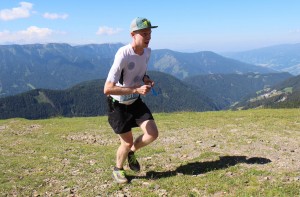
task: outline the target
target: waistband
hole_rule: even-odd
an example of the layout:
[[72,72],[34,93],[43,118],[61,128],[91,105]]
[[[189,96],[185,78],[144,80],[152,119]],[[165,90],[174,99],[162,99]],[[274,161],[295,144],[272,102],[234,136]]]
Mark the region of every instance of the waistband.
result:
[[[136,100],[140,99],[140,95],[135,99],[132,100],[132,103],[126,104],[128,103],[121,103],[117,100],[116,99],[109,95],[109,96],[106,97],[112,102],[115,103],[122,105],[129,105],[133,104]],[[131,101],[130,99],[129,101]]]

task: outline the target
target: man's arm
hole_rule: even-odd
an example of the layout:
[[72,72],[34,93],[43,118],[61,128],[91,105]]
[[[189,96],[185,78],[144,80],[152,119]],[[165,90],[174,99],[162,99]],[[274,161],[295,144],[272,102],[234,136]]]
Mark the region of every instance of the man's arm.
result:
[[107,81],[105,84],[104,89],[104,94],[109,95],[119,95],[136,94],[140,94],[144,95],[148,93],[150,91],[151,87],[151,85],[145,85],[138,87],[122,87],[116,86],[116,83],[111,82]]

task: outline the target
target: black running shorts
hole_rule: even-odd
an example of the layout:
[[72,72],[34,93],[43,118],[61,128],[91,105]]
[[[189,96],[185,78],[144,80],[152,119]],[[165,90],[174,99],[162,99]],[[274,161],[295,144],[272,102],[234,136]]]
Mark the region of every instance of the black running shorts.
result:
[[132,128],[137,127],[143,122],[147,120],[152,120],[154,119],[151,112],[144,102],[142,100],[140,97],[133,103],[129,105],[121,104],[116,101],[113,100],[112,97],[107,97],[108,109],[108,121],[110,125],[113,129],[116,134],[120,134],[128,132],[132,130]]

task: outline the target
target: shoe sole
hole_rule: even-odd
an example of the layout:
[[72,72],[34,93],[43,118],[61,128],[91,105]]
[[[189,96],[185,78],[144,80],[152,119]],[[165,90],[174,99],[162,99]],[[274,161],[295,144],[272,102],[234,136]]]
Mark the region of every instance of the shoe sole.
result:
[[134,169],[129,166],[130,169],[135,172],[140,172],[140,169]]
[[113,180],[117,183],[120,184],[124,184],[128,183],[128,180],[127,180],[123,182],[124,181],[121,182],[116,180],[115,176],[113,174],[112,176]]

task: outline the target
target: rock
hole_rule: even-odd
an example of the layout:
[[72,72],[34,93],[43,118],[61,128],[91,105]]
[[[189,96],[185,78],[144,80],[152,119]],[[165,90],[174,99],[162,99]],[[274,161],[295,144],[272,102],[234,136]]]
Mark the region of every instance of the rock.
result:
[[150,183],[148,182],[143,182],[142,185],[148,187],[150,186]]
[[295,176],[294,181],[300,181],[300,176],[296,177]]
[[268,177],[264,177],[264,180],[270,180],[270,177],[266,176]]

